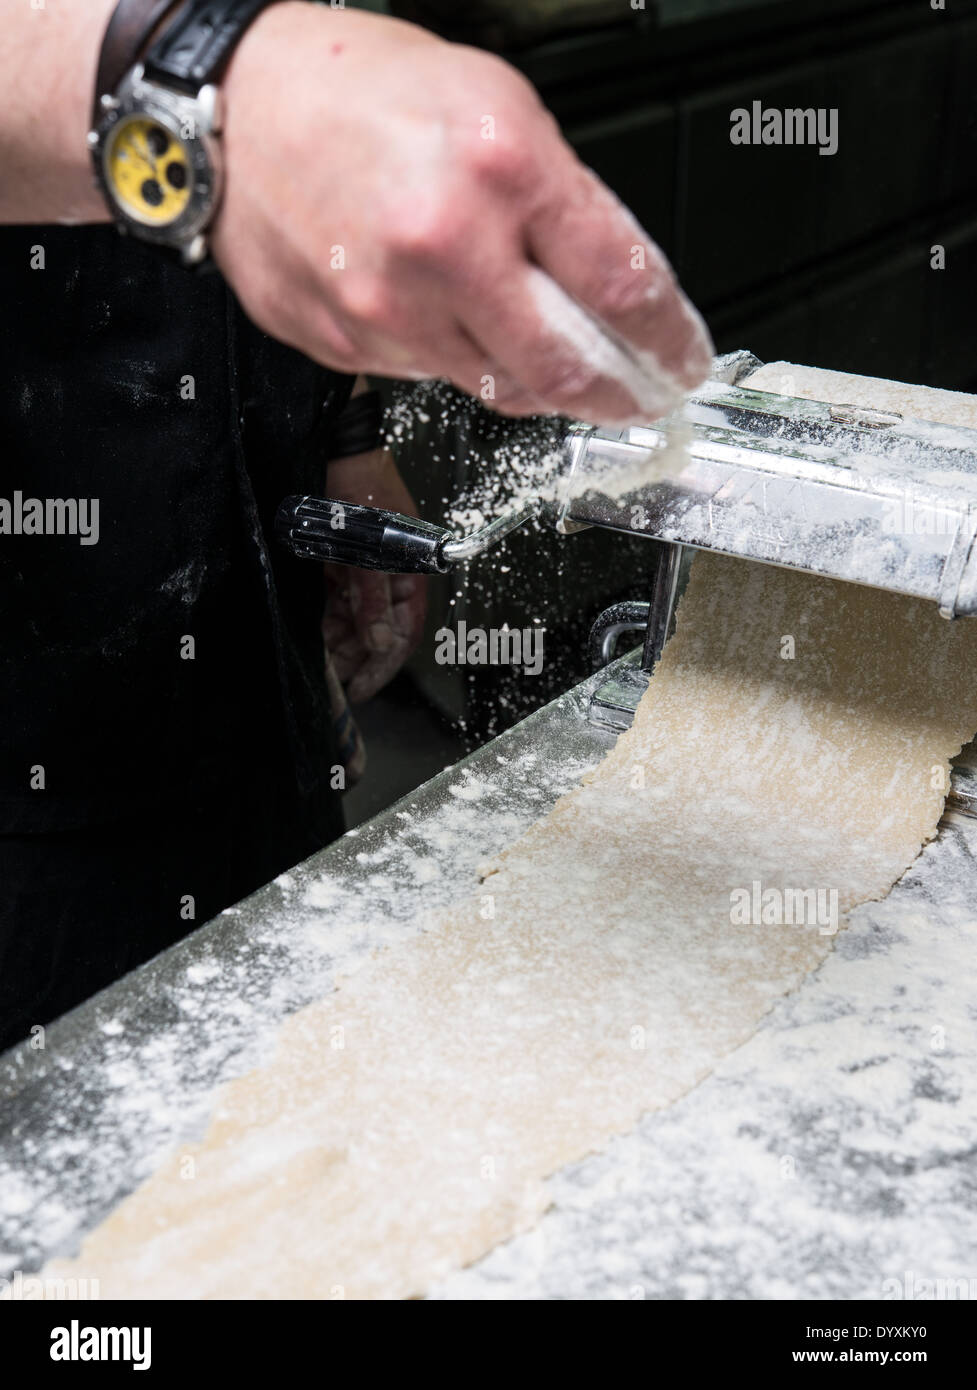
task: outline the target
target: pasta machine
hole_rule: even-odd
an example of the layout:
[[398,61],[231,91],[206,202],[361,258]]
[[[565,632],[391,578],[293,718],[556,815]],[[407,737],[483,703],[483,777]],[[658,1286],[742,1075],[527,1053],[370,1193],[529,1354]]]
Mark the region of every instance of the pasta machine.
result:
[[[650,602],[618,604],[599,618],[590,637],[596,667],[608,664],[619,636],[630,630],[645,632],[644,644],[591,697],[591,718],[621,729],[629,724],[670,629],[685,549],[704,549],[929,600],[949,619],[977,614],[977,429],[935,424],[888,412],[784,396],[740,384],[762,364],[743,350],[716,359],[711,377],[674,416],[653,425],[617,430],[567,424],[563,464],[550,495],[526,499],[479,530],[460,536],[429,523],[369,508],[310,497],[288,497],[278,511],[277,533],[296,556],[394,572],[443,573],[480,555],[523,523],[539,518],[566,535],[594,526],[645,536],[654,547]],[[957,767],[950,807],[977,815],[977,772]]]
[[[689,438],[669,441],[671,425],[621,432],[566,427],[566,464],[553,495],[465,538],[413,521],[303,497],[284,503],[279,524],[296,553],[393,569],[442,569],[483,552],[504,530],[533,515],[568,532],[593,524],[648,536],[649,602],[610,609],[593,632],[598,672],[180,942],[0,1059],[0,1281],[33,1270],[81,1241],[170,1153],[202,1134],[215,1089],[266,1058],[283,1017],[322,998],[373,952],[414,935],[417,923],[456,904],[460,888],[558,800],[581,769],[597,765],[631,715],[667,631],[683,553],[701,547],[915,594],[957,615],[973,613],[974,580],[969,503],[977,470],[977,434],[793,400],[740,385],[755,360],[742,353],[724,360],[688,408]],[[750,1239],[718,1263],[709,1222],[692,1252],[720,1271],[728,1297],[769,1296],[771,1279],[756,1277],[755,1234],[779,1257],[775,1282],[791,1296],[811,1297],[811,1267],[792,1258],[797,1219],[815,1223],[838,1204],[837,1165],[823,1163],[825,1126],[811,1124],[811,1108],[858,1120],[865,1094],[852,1096],[852,1077],[879,1060],[878,1105],[864,1111],[854,1199],[828,1249],[832,1295],[865,1296],[865,1249],[881,1250],[882,1272],[918,1268],[920,1164],[892,1157],[920,1151],[921,1107],[938,1127],[925,1141],[926,1181],[937,1184],[927,1227],[933,1250],[962,1267],[973,1214],[960,1173],[961,1124],[945,1120],[973,1068],[972,1029],[920,1044],[921,1025],[951,1022],[975,992],[972,929],[977,882],[977,831],[972,820],[955,820],[884,901],[863,904],[848,949],[834,952],[830,977],[811,975],[782,1015],[767,1015],[775,1046],[790,1043],[791,1072],[773,1075],[746,1049],[682,1103],[567,1177],[596,1240],[580,1239],[576,1217],[552,1228],[570,1233],[551,1259],[515,1242],[489,1273],[492,1296],[523,1297],[527,1255],[560,1297],[621,1298],[621,1272],[632,1268],[635,1220],[654,1225],[664,1208],[684,1209],[715,1189],[717,1141],[729,1157],[720,1192],[733,1215],[750,1211]],[[645,1261],[648,1296],[671,1297],[698,1226],[680,1221]],[[661,476],[620,497],[586,481],[605,457],[639,471],[661,449]],[[780,1152],[799,1155],[805,1177],[789,1206],[766,1200]],[[743,1115],[773,1116],[780,1139],[773,1154],[765,1133],[744,1145]],[[644,646],[606,667],[621,633],[644,627]],[[967,805],[967,773],[958,768],[952,802]],[[882,954],[886,968],[864,971],[868,951]],[[798,1055],[799,1022],[814,1041]],[[868,1024],[854,1027],[846,997]]]

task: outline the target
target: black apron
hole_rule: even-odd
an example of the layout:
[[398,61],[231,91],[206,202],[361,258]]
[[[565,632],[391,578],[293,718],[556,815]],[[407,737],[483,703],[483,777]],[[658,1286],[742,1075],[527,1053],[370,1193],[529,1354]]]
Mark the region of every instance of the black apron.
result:
[[85,546],[77,534],[0,534],[0,1047],[69,1007],[340,833],[343,819],[330,777],[337,759],[323,669],[321,571],[284,555],[272,540],[271,524],[277,502],[288,493],[321,490],[326,440],[352,389],[352,379],[329,372],[253,328],[219,275],[192,275],[111,228],[44,227],[0,228],[0,524],[12,531],[31,500],[98,500],[98,543]]

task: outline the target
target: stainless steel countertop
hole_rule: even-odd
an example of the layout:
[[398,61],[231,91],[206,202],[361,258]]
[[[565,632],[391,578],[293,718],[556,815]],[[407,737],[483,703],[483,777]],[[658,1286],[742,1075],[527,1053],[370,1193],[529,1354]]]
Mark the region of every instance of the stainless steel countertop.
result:
[[[437,1287],[434,1298],[887,1297],[931,1279],[977,1278],[977,821],[948,824],[884,902],[859,907],[826,963],[766,1018],[757,1033],[675,1106],[645,1118],[636,1131],[550,1180],[553,1206],[538,1226]],[[175,1146],[203,1133],[212,1087],[266,1060],[280,1019],[329,990],[334,972],[346,973],[373,950],[413,935],[422,916],[465,894],[479,862],[500,850],[597,762],[614,738],[584,718],[592,682],[586,682],[514,729],[50,1027],[43,1052],[22,1044],[0,1060],[0,1276],[33,1271],[52,1253],[68,1251]]]
[[23,1043],[0,1057],[0,1279],[15,1270],[31,1271],[54,1252],[69,1250],[181,1140],[203,1132],[212,1088],[266,1060],[282,1017],[328,992],[335,972],[346,973],[371,950],[413,934],[420,916],[467,894],[480,861],[497,852],[540,816],[602,756],[615,737],[585,720],[591,682],[586,682],[360,827],[58,1021],[47,1030],[42,1051]]

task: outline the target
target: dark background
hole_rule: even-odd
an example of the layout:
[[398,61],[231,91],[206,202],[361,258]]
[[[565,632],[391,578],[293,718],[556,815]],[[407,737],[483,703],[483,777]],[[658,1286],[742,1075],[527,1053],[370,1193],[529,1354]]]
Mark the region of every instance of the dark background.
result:
[[[582,158],[611,185],[662,245],[709,324],[720,352],[747,347],[759,356],[961,390],[977,390],[972,318],[977,298],[977,0],[950,0],[944,12],[921,0],[662,0],[636,12],[627,0],[393,0],[391,8],[446,35],[502,52],[532,80]],[[538,532],[523,534],[435,592],[431,633],[407,678],[363,717],[375,756],[363,806],[373,811],[463,748],[507,726],[587,674],[586,635],[596,614],[617,598],[646,598],[647,557],[643,543],[592,531],[566,541]],[[498,423],[463,420],[419,431],[400,459],[425,515],[437,521],[465,479],[487,466]],[[546,665],[539,679],[500,669],[446,672],[433,666],[433,628],[462,617],[479,626],[527,626],[535,620],[547,628]],[[839,108],[840,147],[833,157],[820,156],[816,147],[736,147],[730,143],[730,111],[756,100],[773,107]],[[394,725],[413,729],[409,758],[387,746]],[[933,246],[946,248],[946,270],[931,268]]]

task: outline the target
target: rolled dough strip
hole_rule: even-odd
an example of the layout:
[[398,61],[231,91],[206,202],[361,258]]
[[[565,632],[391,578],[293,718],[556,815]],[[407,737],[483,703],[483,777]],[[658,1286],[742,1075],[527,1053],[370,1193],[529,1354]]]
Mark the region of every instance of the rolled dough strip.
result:
[[[221,1089],[205,1141],[176,1155],[87,1238],[78,1261],[51,1265],[45,1273],[99,1278],[102,1297],[406,1297],[533,1223],[547,1204],[545,1177],[633,1127],[644,1112],[673,1103],[754,1032],[765,1012],[822,960],[832,944],[828,929],[858,902],[884,895],[936,829],[948,783],[948,760],[977,727],[977,621],[950,625],[920,602],[703,554],[697,558],[676,630],[634,722],[599,768],[501,856],[469,898],[283,1024],[272,1063]],[[788,889],[813,910],[807,926],[762,920],[786,913]],[[742,923],[743,904],[761,905],[760,922]]]
[[905,416],[965,428],[977,428],[977,397],[953,391],[834,371],[779,361],[765,364],[745,380],[750,386],[783,395],[830,402],[839,405],[854,405],[881,411],[895,411]]

